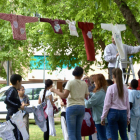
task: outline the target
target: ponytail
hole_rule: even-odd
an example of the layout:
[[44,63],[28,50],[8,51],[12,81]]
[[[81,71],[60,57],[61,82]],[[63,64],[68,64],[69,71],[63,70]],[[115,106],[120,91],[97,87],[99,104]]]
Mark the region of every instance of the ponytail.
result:
[[44,102],[47,89],[49,87],[53,84],[53,81],[49,79],[48,78],[45,82],[45,87],[43,96],[42,100],[42,104]]
[[44,101],[47,88],[47,86],[45,86],[43,97],[42,102],[43,104]]
[[116,80],[117,87],[118,91],[118,95],[120,99],[123,99],[124,95],[123,84],[122,76],[122,72],[120,68],[116,68],[114,69],[113,69],[112,73],[114,76]]

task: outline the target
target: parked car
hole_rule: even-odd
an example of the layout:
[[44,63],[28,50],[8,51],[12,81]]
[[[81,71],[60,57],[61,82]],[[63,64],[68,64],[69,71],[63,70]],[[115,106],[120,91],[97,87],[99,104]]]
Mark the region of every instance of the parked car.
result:
[[[33,84],[21,84],[24,86],[25,90],[25,94],[28,95],[30,101],[30,105],[31,107],[33,106],[37,106],[38,104],[38,100],[39,94],[41,90],[44,90],[45,84],[43,83],[37,83]],[[0,89],[0,119],[5,119],[6,117],[7,112],[6,105],[4,102],[5,96],[5,94],[6,90],[10,88],[12,86],[7,86]],[[29,117],[30,119],[34,119],[33,113],[30,113]],[[57,107],[60,106],[59,104],[58,106],[59,102],[56,102],[56,105]]]

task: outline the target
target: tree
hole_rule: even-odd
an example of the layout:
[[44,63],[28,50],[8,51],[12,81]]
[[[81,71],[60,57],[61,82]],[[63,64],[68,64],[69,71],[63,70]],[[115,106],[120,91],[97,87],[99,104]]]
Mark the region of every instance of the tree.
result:
[[[137,45],[139,41],[139,27],[140,18],[138,13],[140,12],[140,5],[137,1],[129,0],[124,1],[122,0],[99,0],[95,1],[87,0],[60,0],[62,1],[54,0],[33,0],[29,2],[26,0],[14,0],[6,1],[2,0],[0,3],[1,12],[6,13],[14,12],[17,14],[21,14],[27,16],[33,16],[36,12],[40,14],[43,18],[60,19],[66,20],[66,19],[85,22],[90,22],[94,23],[94,28],[92,32],[96,54],[96,56],[99,52],[102,52],[102,62],[91,62],[87,61],[82,33],[77,24],[76,25],[79,36],[79,38],[70,35],[68,25],[61,25],[63,35],[56,34],[49,23],[35,23],[27,24],[26,28],[27,36],[27,41],[16,41],[12,39],[12,31],[10,25],[7,21],[0,20],[1,27],[0,32],[1,37],[0,46],[5,46],[0,53],[0,61],[3,62],[3,60],[12,60],[12,65],[13,71],[22,72],[22,67],[30,67],[30,58],[33,54],[33,48],[43,49],[43,46],[39,47],[39,42],[43,42],[44,46],[46,46],[46,52],[49,56],[48,58],[51,69],[54,70],[59,66],[61,69],[65,64],[70,68],[76,65],[84,66],[84,68],[87,72],[92,64],[99,64],[104,65],[105,69],[107,66],[103,58],[103,50],[107,44],[111,43],[111,32],[106,31],[101,29],[100,23],[126,24],[127,30],[122,33],[123,42],[130,45]],[[129,14],[132,18],[128,20],[126,10],[123,9],[125,8],[129,10]],[[135,54],[134,60],[138,62],[139,60],[139,54]],[[5,72],[2,66],[3,73],[3,77],[5,76]],[[11,51],[10,52],[7,57],[7,52]],[[136,29],[133,25],[137,25]],[[3,3],[6,8],[3,8]],[[32,43],[32,46],[28,45]]]

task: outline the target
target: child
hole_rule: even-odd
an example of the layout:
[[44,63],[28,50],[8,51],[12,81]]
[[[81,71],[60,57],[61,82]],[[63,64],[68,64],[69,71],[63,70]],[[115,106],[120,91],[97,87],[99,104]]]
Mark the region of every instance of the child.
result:
[[[66,104],[66,99],[61,99],[61,107],[62,105],[61,114],[61,125],[63,134],[64,140],[68,140],[69,139],[68,136],[67,128],[66,123],[66,106],[67,102]],[[63,91],[67,83],[66,81],[63,85]]]
[[[14,113],[18,112],[18,109],[22,109],[23,111],[24,107],[24,102],[21,106],[21,104],[18,94],[17,90],[20,89],[21,85],[22,79],[21,75],[15,74],[14,74],[10,77],[10,81],[12,85],[13,86],[9,88],[5,93],[6,97],[4,103],[5,101],[6,107],[8,111],[6,118],[7,121],[11,119],[10,118]],[[13,130],[16,140],[21,140],[23,139],[20,132],[17,127],[17,126],[12,123],[12,125],[16,128]]]
[[58,99],[55,99],[53,102],[53,98],[52,93],[50,90],[52,88],[53,82],[52,80],[48,79],[45,81],[45,88],[44,92],[40,92],[38,102],[40,104],[44,102],[44,101],[47,102],[47,107],[45,111],[46,112],[48,116],[46,120],[47,120],[47,125],[46,123],[47,127],[47,131],[45,132],[44,133],[44,140],[49,140],[49,135],[56,136],[55,126],[53,125],[55,125],[54,122],[53,107],[54,102]]
[[[24,106],[29,106],[30,104],[28,96],[24,94],[25,92],[24,86],[20,86],[22,87],[18,90],[18,92],[21,103],[24,103]],[[23,121],[25,124],[26,130],[27,128],[28,135],[29,133],[29,114],[24,111],[23,114],[24,112]]]
[[130,132],[131,140],[134,140],[135,138],[135,132],[136,134],[136,140],[140,140],[140,132],[139,134],[140,126],[140,92],[139,92],[136,90],[138,86],[138,81],[135,79],[134,78],[131,82],[131,86],[132,90],[130,94],[129,92],[129,99],[131,112],[130,110],[130,116],[131,120],[130,125]]

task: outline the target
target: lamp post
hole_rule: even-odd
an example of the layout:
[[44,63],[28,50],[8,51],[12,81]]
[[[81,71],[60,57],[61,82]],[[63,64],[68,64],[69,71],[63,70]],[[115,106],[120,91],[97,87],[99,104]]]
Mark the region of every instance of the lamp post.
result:
[[7,86],[9,86],[9,61],[7,61]]

